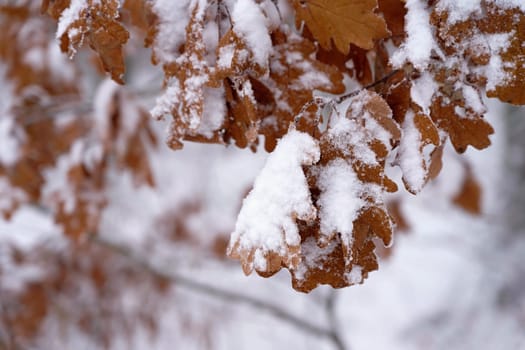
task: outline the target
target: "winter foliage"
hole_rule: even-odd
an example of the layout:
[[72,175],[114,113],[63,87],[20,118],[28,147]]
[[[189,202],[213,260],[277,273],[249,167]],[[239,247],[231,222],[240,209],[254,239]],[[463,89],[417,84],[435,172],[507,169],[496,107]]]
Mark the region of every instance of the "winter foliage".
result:
[[[6,220],[38,208],[54,219],[43,226],[63,234],[49,239],[69,248],[58,254],[43,242],[33,254],[17,249],[4,255],[0,264],[0,290],[11,303],[36,303],[30,314],[11,309],[0,315],[0,322],[29,342],[46,326],[75,322],[89,335],[96,315],[89,310],[89,301],[111,295],[109,279],[117,275],[122,285],[133,285],[136,279],[148,279],[148,283],[130,292],[130,300],[153,294],[168,295],[167,278],[149,260],[131,268],[123,260],[141,253],[127,248],[119,258],[109,253],[124,238],[106,234],[121,229],[139,246],[142,231],[157,231],[167,242],[179,242],[240,261],[244,273],[270,277],[284,268],[290,271],[293,289],[308,293],[323,284],[338,288],[364,283],[394,240],[394,231],[407,228],[400,192],[419,194],[450,162],[457,165],[456,188],[450,191],[448,201],[472,214],[482,213],[481,183],[475,168],[451,152],[464,153],[471,147],[480,150],[489,147],[494,129],[485,117],[487,96],[514,105],[525,105],[525,2],[518,0],[451,1],[447,0],[149,0],[0,0],[0,210]],[[100,331],[101,344],[109,348],[114,328],[133,329],[132,319],[156,327],[157,322],[138,305],[121,306],[127,313],[118,315],[120,301],[109,298],[104,312],[111,316]],[[88,290],[77,319],[49,319],[49,305],[68,301],[54,301],[49,290]],[[48,258],[57,262],[50,271],[21,267],[21,281],[7,279],[13,266],[37,265]],[[122,193],[130,190],[149,207],[140,214]],[[151,243],[152,256],[163,257],[163,243]],[[183,165],[168,172],[162,169],[171,157]],[[225,149],[231,145],[254,153],[229,153]],[[127,319],[115,327],[110,320],[113,314]],[[164,136],[171,154],[157,141]],[[126,223],[114,223],[117,217],[125,218]]]

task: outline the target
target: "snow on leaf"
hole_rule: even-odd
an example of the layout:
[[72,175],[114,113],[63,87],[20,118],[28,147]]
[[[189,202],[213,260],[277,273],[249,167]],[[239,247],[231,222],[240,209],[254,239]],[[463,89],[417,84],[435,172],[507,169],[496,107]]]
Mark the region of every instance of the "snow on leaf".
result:
[[396,160],[403,173],[403,181],[408,191],[415,194],[422,190],[430,176],[430,168],[432,161],[432,154],[436,147],[440,145],[440,139],[437,129],[430,118],[426,115],[422,113],[415,113],[410,109],[406,114],[402,124],[403,136],[401,139]]
[[184,43],[186,36],[186,29],[191,16],[190,0],[158,0],[153,2],[146,2],[151,4],[150,14],[152,18],[145,44],[153,48],[152,60],[155,64],[160,63],[164,64],[172,62],[180,55],[179,51]]
[[365,49],[371,49],[374,44],[374,40],[384,38],[389,35],[385,22],[382,17],[374,13],[377,6],[377,0],[365,0],[361,1],[343,0],[293,0],[292,3],[296,11],[296,22],[300,28],[301,21],[305,23],[316,40],[320,43],[322,47],[328,50],[332,47],[332,43],[339,51],[346,54],[349,50],[351,43]]
[[465,111],[451,103],[446,103],[442,97],[438,97],[434,101],[431,108],[431,116],[435,124],[441,129],[447,132],[454,147],[458,153],[463,153],[469,145],[479,149],[487,148],[490,144],[489,136],[494,132],[492,126],[479,115],[473,113],[468,115],[462,115]]
[[[506,78],[502,82],[496,83],[495,87],[488,86],[487,96],[492,97],[496,97],[504,102],[521,105],[525,104],[525,47],[523,44],[525,41],[525,6],[521,2],[521,11],[519,8],[509,9],[502,11],[497,8],[489,7],[489,13],[493,16],[492,21],[488,22],[487,27],[483,29],[490,33],[509,33],[508,46],[500,53],[502,69]],[[493,61],[488,64],[492,65]]]
[[100,169],[104,167],[102,155],[102,148],[96,145],[88,145],[82,140],[77,140],[72,146],[70,152],[59,157],[55,168],[48,169],[45,174],[46,183],[43,187],[43,201],[53,209],[56,223],[62,226],[65,234],[77,239],[86,233],[93,233],[98,226],[101,210],[106,204],[105,198],[102,192],[103,182]]
[[405,27],[407,34],[407,39],[396,52],[392,55],[391,60],[392,65],[397,68],[401,67],[404,63],[408,61],[415,67],[422,70],[426,68],[429,63],[432,51],[436,49],[436,46],[429,20],[429,12],[424,1],[416,0],[407,0],[405,5],[407,9],[405,17]]
[[[336,288],[362,282],[369,272],[377,268],[374,239],[379,238],[385,246],[392,242],[393,223],[387,212],[383,196],[385,191],[394,191],[398,188],[386,175],[384,171],[387,157],[399,140],[401,133],[397,124],[392,118],[392,113],[386,102],[377,94],[364,90],[352,99],[350,103],[335,109],[330,118],[327,129],[320,139],[321,157],[319,164],[307,168],[310,186],[319,212],[318,219],[314,225],[302,225],[301,235],[307,248],[301,249],[303,258],[298,268],[292,271],[294,288],[307,292],[314,288],[319,284],[329,284]],[[316,247],[311,243],[314,236]],[[312,256],[308,256],[306,252],[311,252]]]
[[316,128],[317,108],[303,110],[304,106],[314,98],[314,91],[318,90],[334,94],[344,92],[343,75],[332,66],[319,62],[315,57],[315,47],[312,42],[294,33],[288,29],[284,27],[273,33],[273,39],[274,51],[271,58],[269,77],[264,77],[259,80],[270,93],[271,98],[261,89],[255,90],[255,98],[259,104],[262,116],[261,120],[260,133],[265,136],[265,147],[267,151],[272,151],[278,139],[287,132],[288,124],[301,112],[299,127],[308,129],[313,134]]
[[[431,22],[436,28],[435,32],[440,46],[449,57],[448,59],[456,59],[462,55],[470,60],[471,80],[475,82],[481,87],[486,87],[488,97],[498,97],[501,101],[517,104],[525,104],[525,99],[523,82],[525,75],[525,50],[523,46],[525,27],[525,10],[518,2],[479,0],[479,9],[465,8],[463,12],[453,12],[458,7],[443,0],[437,3],[431,15]],[[465,67],[461,67],[461,71],[465,71]]]
[[254,92],[251,80],[246,77],[238,77],[240,78],[225,79],[224,82],[225,97],[228,108],[228,112],[230,116],[223,124],[224,131],[223,140],[229,142],[230,138],[234,139],[237,146],[241,148],[252,146],[257,142],[258,123],[258,118],[256,101],[254,97]]
[[253,59],[258,66],[265,67],[268,65],[268,61],[272,48],[271,38],[268,32],[269,29],[266,24],[267,20],[262,10],[254,0],[237,0],[235,3],[231,12],[231,17],[233,24],[233,29],[243,40],[253,55]]
[[56,36],[60,41],[61,50],[73,56],[85,41],[98,55],[106,72],[110,73],[112,79],[123,85],[123,76],[125,71],[123,53],[123,47],[129,38],[129,33],[118,20],[120,3],[118,0],[108,0],[104,1],[92,0],[72,0],[66,8],[64,2],[44,2],[43,9],[59,20]]
[[279,142],[275,150],[269,157],[263,169],[255,181],[253,188],[244,201],[236,223],[235,230],[231,236],[227,254],[233,258],[240,259],[245,273],[249,273],[254,269],[260,274],[267,276],[277,272],[283,266],[293,269],[298,265],[300,258],[300,247],[301,239],[297,225],[296,220],[311,222],[316,218],[316,210],[310,198],[310,193],[304,172],[302,167],[310,165],[318,161],[320,155],[318,142],[309,135],[296,130],[292,127],[289,131]]
[[180,149],[183,145],[181,141],[185,135],[194,133],[200,127],[204,105],[204,89],[209,81],[209,68],[205,60],[206,50],[203,35],[206,7],[203,1],[194,1],[191,17],[186,29],[186,40],[183,53],[174,61],[164,65],[167,86],[164,95],[157,99],[157,104],[151,113],[155,118],[163,118],[167,113],[173,116],[171,123],[167,143],[172,149]]
[[98,139],[103,147],[105,153],[113,154],[120,168],[129,170],[132,174],[136,184],[146,184],[153,185],[153,177],[148,157],[148,147],[156,144],[156,138],[148,123],[150,116],[135,99],[133,95],[109,79],[105,79],[98,87],[94,99],[94,130]]

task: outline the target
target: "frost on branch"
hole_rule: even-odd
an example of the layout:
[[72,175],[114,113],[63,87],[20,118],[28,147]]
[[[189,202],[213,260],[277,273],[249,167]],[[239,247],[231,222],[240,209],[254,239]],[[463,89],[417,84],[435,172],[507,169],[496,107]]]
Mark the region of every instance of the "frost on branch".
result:
[[248,274],[254,269],[260,274],[267,276],[271,275],[280,270],[282,265],[290,269],[295,269],[300,261],[300,247],[301,239],[297,225],[296,220],[311,222],[316,219],[316,210],[312,203],[306,178],[302,167],[311,165],[319,160],[319,146],[317,141],[307,134],[296,130],[292,127],[289,131],[279,142],[275,150],[269,157],[263,169],[257,178],[251,191],[245,199],[237,220],[235,230],[232,234],[228,251],[228,255],[241,261],[244,272]]

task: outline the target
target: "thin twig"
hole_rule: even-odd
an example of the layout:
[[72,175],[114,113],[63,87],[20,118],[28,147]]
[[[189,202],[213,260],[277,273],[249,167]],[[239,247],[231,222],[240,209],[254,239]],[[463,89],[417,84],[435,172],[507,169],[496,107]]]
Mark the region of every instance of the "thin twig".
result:
[[309,108],[315,105],[318,107],[317,112],[317,119],[319,119],[320,110],[327,106],[331,106],[334,111],[335,109],[335,105],[341,103],[347,99],[353,97],[357,95],[363,91],[374,87],[389,80],[389,79],[402,70],[394,70],[385,76],[378,80],[368,85],[361,88],[340,96],[336,98],[330,98],[317,96],[308,102],[303,105],[299,113],[295,116],[294,122],[296,126]]
[[351,97],[353,97],[360,93],[361,91],[370,89],[388,80],[393,76],[399,72],[400,72],[399,68],[398,70],[394,70],[382,78],[360,89],[351,92],[344,95],[340,96],[336,99],[334,99],[334,103],[338,104]]
[[325,329],[304,320],[284,310],[279,306],[267,302],[262,300],[221,288],[200,282],[178,274],[172,271],[166,271],[134,253],[129,249],[100,238],[97,236],[93,236],[92,241],[115,252],[127,258],[135,264],[155,276],[162,279],[173,282],[175,286],[189,289],[196,292],[232,303],[243,303],[252,307],[262,310],[287,323],[295,327],[312,335],[326,338],[332,342],[340,350],[344,350],[337,343],[332,329]]
[[339,333],[338,324],[336,317],[335,307],[336,297],[337,295],[335,290],[331,290],[326,300],[325,307],[328,318],[328,320],[330,327],[330,337],[335,346],[339,350],[348,350],[348,348],[344,343]]

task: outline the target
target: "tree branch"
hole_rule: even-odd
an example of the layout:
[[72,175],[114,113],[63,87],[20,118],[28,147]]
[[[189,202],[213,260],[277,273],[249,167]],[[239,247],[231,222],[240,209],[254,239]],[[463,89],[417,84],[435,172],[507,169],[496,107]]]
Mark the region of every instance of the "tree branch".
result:
[[335,303],[337,295],[335,290],[332,290],[326,300],[325,307],[328,318],[328,320],[330,327],[330,336],[331,340],[334,344],[335,347],[339,350],[348,350],[348,347],[346,347],[339,333],[338,327],[335,310]]
[[397,69],[392,71],[385,76],[380,79],[373,82],[371,84],[367,85],[362,88],[351,92],[341,96],[340,96],[332,101],[336,104],[340,103],[349,98],[355,96],[364,90],[367,90],[387,81],[396,74],[402,70]]
[[323,97],[317,96],[310,101],[303,105],[299,113],[295,116],[294,123],[297,125],[299,121],[310,107],[317,105],[318,109],[318,119],[319,117],[319,111],[327,105],[332,106],[341,103],[347,99],[355,96],[361,92],[361,91],[369,89],[387,81],[396,74],[402,70],[398,69],[389,73],[385,76],[380,79],[375,81],[372,83],[361,88],[340,96],[336,98]]
[[105,240],[98,236],[92,236],[92,242],[111,250],[127,258],[136,265],[157,277],[174,283],[175,286],[188,289],[196,292],[232,303],[242,303],[261,310],[300,330],[316,336],[325,338],[333,343],[334,347],[339,350],[346,350],[340,339],[334,331],[332,321],[331,327],[327,329],[313,324],[282,309],[281,307],[253,297],[196,281],[172,271],[167,271],[160,267],[141,257],[127,248]]

